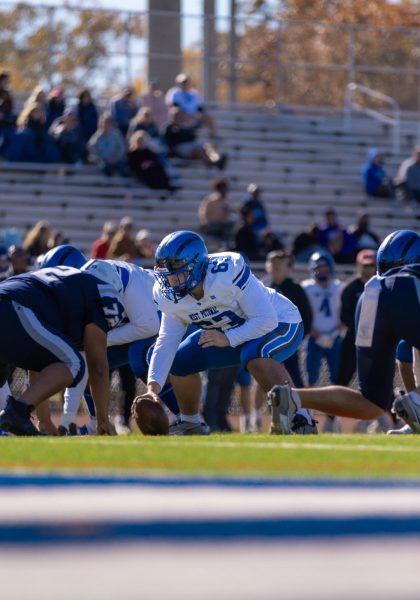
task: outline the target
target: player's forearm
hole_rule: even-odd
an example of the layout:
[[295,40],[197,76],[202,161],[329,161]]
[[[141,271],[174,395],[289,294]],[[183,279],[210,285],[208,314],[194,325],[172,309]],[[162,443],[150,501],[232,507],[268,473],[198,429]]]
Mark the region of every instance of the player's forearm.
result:
[[109,374],[107,369],[89,369],[89,381],[91,392],[95,407],[98,424],[107,423],[109,418],[108,415],[109,413],[110,397]]

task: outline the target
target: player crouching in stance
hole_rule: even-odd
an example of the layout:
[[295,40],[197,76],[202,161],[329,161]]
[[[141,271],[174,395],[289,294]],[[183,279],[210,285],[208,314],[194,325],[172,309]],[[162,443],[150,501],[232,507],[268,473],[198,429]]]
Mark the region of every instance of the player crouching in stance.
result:
[[6,364],[12,364],[32,372],[29,386],[19,399],[9,396],[5,408],[0,413],[0,429],[18,435],[40,435],[30,419],[31,411],[63,388],[77,385],[84,375],[85,363],[80,351],[85,351],[90,377],[90,386],[96,409],[98,434],[114,433],[108,417],[110,393],[108,374],[107,347],[107,332],[119,324],[124,317],[124,309],[120,300],[121,293],[119,279],[111,267],[99,277],[70,267],[55,267],[13,277],[0,284],[0,320],[2,327],[2,335],[0,339],[0,387],[5,384]]
[[[138,398],[158,401],[158,395],[169,373],[180,408],[180,419],[170,429],[170,434],[178,435],[209,434],[209,428],[201,419],[199,412],[201,389],[200,371],[243,364],[266,392],[277,382],[290,382],[290,378],[282,362],[296,352],[303,336],[303,326],[298,309],[286,298],[272,289],[265,287],[251,272],[241,255],[229,252],[208,255],[204,241],[197,233],[181,230],[165,237],[158,247],[155,256],[155,272],[157,279],[153,291],[155,301],[162,313],[160,330],[150,362],[147,393]],[[190,325],[196,326],[198,330],[182,339]]]
[[[357,367],[360,392],[340,386],[335,386],[313,389],[292,389],[288,386],[277,386],[270,391],[269,396],[276,407],[276,413],[285,433],[293,433],[292,424],[296,410],[302,407],[324,412],[328,414],[359,419],[376,419],[392,406],[396,348],[401,339],[415,349],[420,350],[420,237],[415,231],[401,230],[392,233],[382,242],[377,255],[377,274],[366,283],[356,311],[356,341]],[[404,419],[415,433],[420,433],[420,387],[393,401],[393,409],[398,416]]]

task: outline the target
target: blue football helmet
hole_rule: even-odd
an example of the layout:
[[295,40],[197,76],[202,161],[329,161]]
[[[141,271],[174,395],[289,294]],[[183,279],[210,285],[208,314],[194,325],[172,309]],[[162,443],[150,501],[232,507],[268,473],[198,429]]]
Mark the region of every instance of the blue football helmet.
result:
[[377,253],[377,274],[382,275],[390,269],[406,265],[420,263],[420,238],[419,234],[411,230],[398,230],[388,235],[384,240],[380,246]]
[[335,267],[335,263],[333,258],[329,252],[325,250],[321,250],[313,253],[309,260],[309,267],[316,281],[320,282],[324,282],[328,279],[334,275]]
[[79,269],[87,262],[87,258],[76,246],[65,244],[67,245],[60,245],[50,250],[38,260],[38,269],[60,266],[67,266]]
[[162,292],[168,299],[177,302],[195,289],[204,278],[209,261],[208,252],[204,241],[200,235],[191,231],[179,231],[166,236],[159,245],[155,254],[155,266],[154,270]]

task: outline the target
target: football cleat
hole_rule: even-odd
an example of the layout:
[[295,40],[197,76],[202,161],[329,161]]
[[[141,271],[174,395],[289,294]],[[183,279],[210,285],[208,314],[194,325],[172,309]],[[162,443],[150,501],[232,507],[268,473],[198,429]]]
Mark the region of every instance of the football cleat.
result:
[[314,435],[318,434],[317,423],[312,417],[310,413],[307,409],[299,409],[293,418],[291,426],[293,433],[300,435]]
[[194,423],[178,420],[169,427],[169,435],[210,435],[210,427],[204,422],[198,423]]
[[267,394],[268,401],[271,411],[271,418],[270,433],[277,435],[286,435],[294,433],[292,426],[293,420],[297,411],[301,407],[299,396],[297,392],[291,389],[289,385],[276,385]]
[[[392,408],[392,411],[406,422],[411,428],[414,433],[420,433],[420,404],[417,403],[414,398],[414,394],[409,393],[394,400]],[[1,427],[1,420],[0,425]]]
[[33,407],[21,401],[17,400],[13,396],[8,396],[7,403],[5,409],[0,412],[0,428],[7,432],[20,436],[40,436],[45,435],[40,432],[33,424],[30,417]]
[[413,434],[413,431],[410,426],[406,424],[407,425],[405,425],[399,429],[391,429],[387,431],[387,435],[393,435],[398,434],[396,435],[403,434]]

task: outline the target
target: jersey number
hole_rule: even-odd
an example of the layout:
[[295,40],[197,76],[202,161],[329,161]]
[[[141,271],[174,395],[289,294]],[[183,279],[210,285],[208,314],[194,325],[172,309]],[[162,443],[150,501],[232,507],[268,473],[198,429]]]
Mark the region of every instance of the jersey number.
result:
[[330,317],[331,315],[331,310],[329,300],[330,299],[326,298],[322,301],[319,311],[319,312],[324,313],[326,317]]
[[212,266],[211,271],[213,274],[221,272],[225,272],[228,270],[229,266],[228,262],[228,258],[224,258],[220,259]]
[[236,314],[232,311],[227,310],[212,318],[212,320],[201,321],[195,324],[201,328],[206,329],[213,329],[219,326],[223,325],[227,325],[229,329],[242,325],[245,321],[244,319]]

